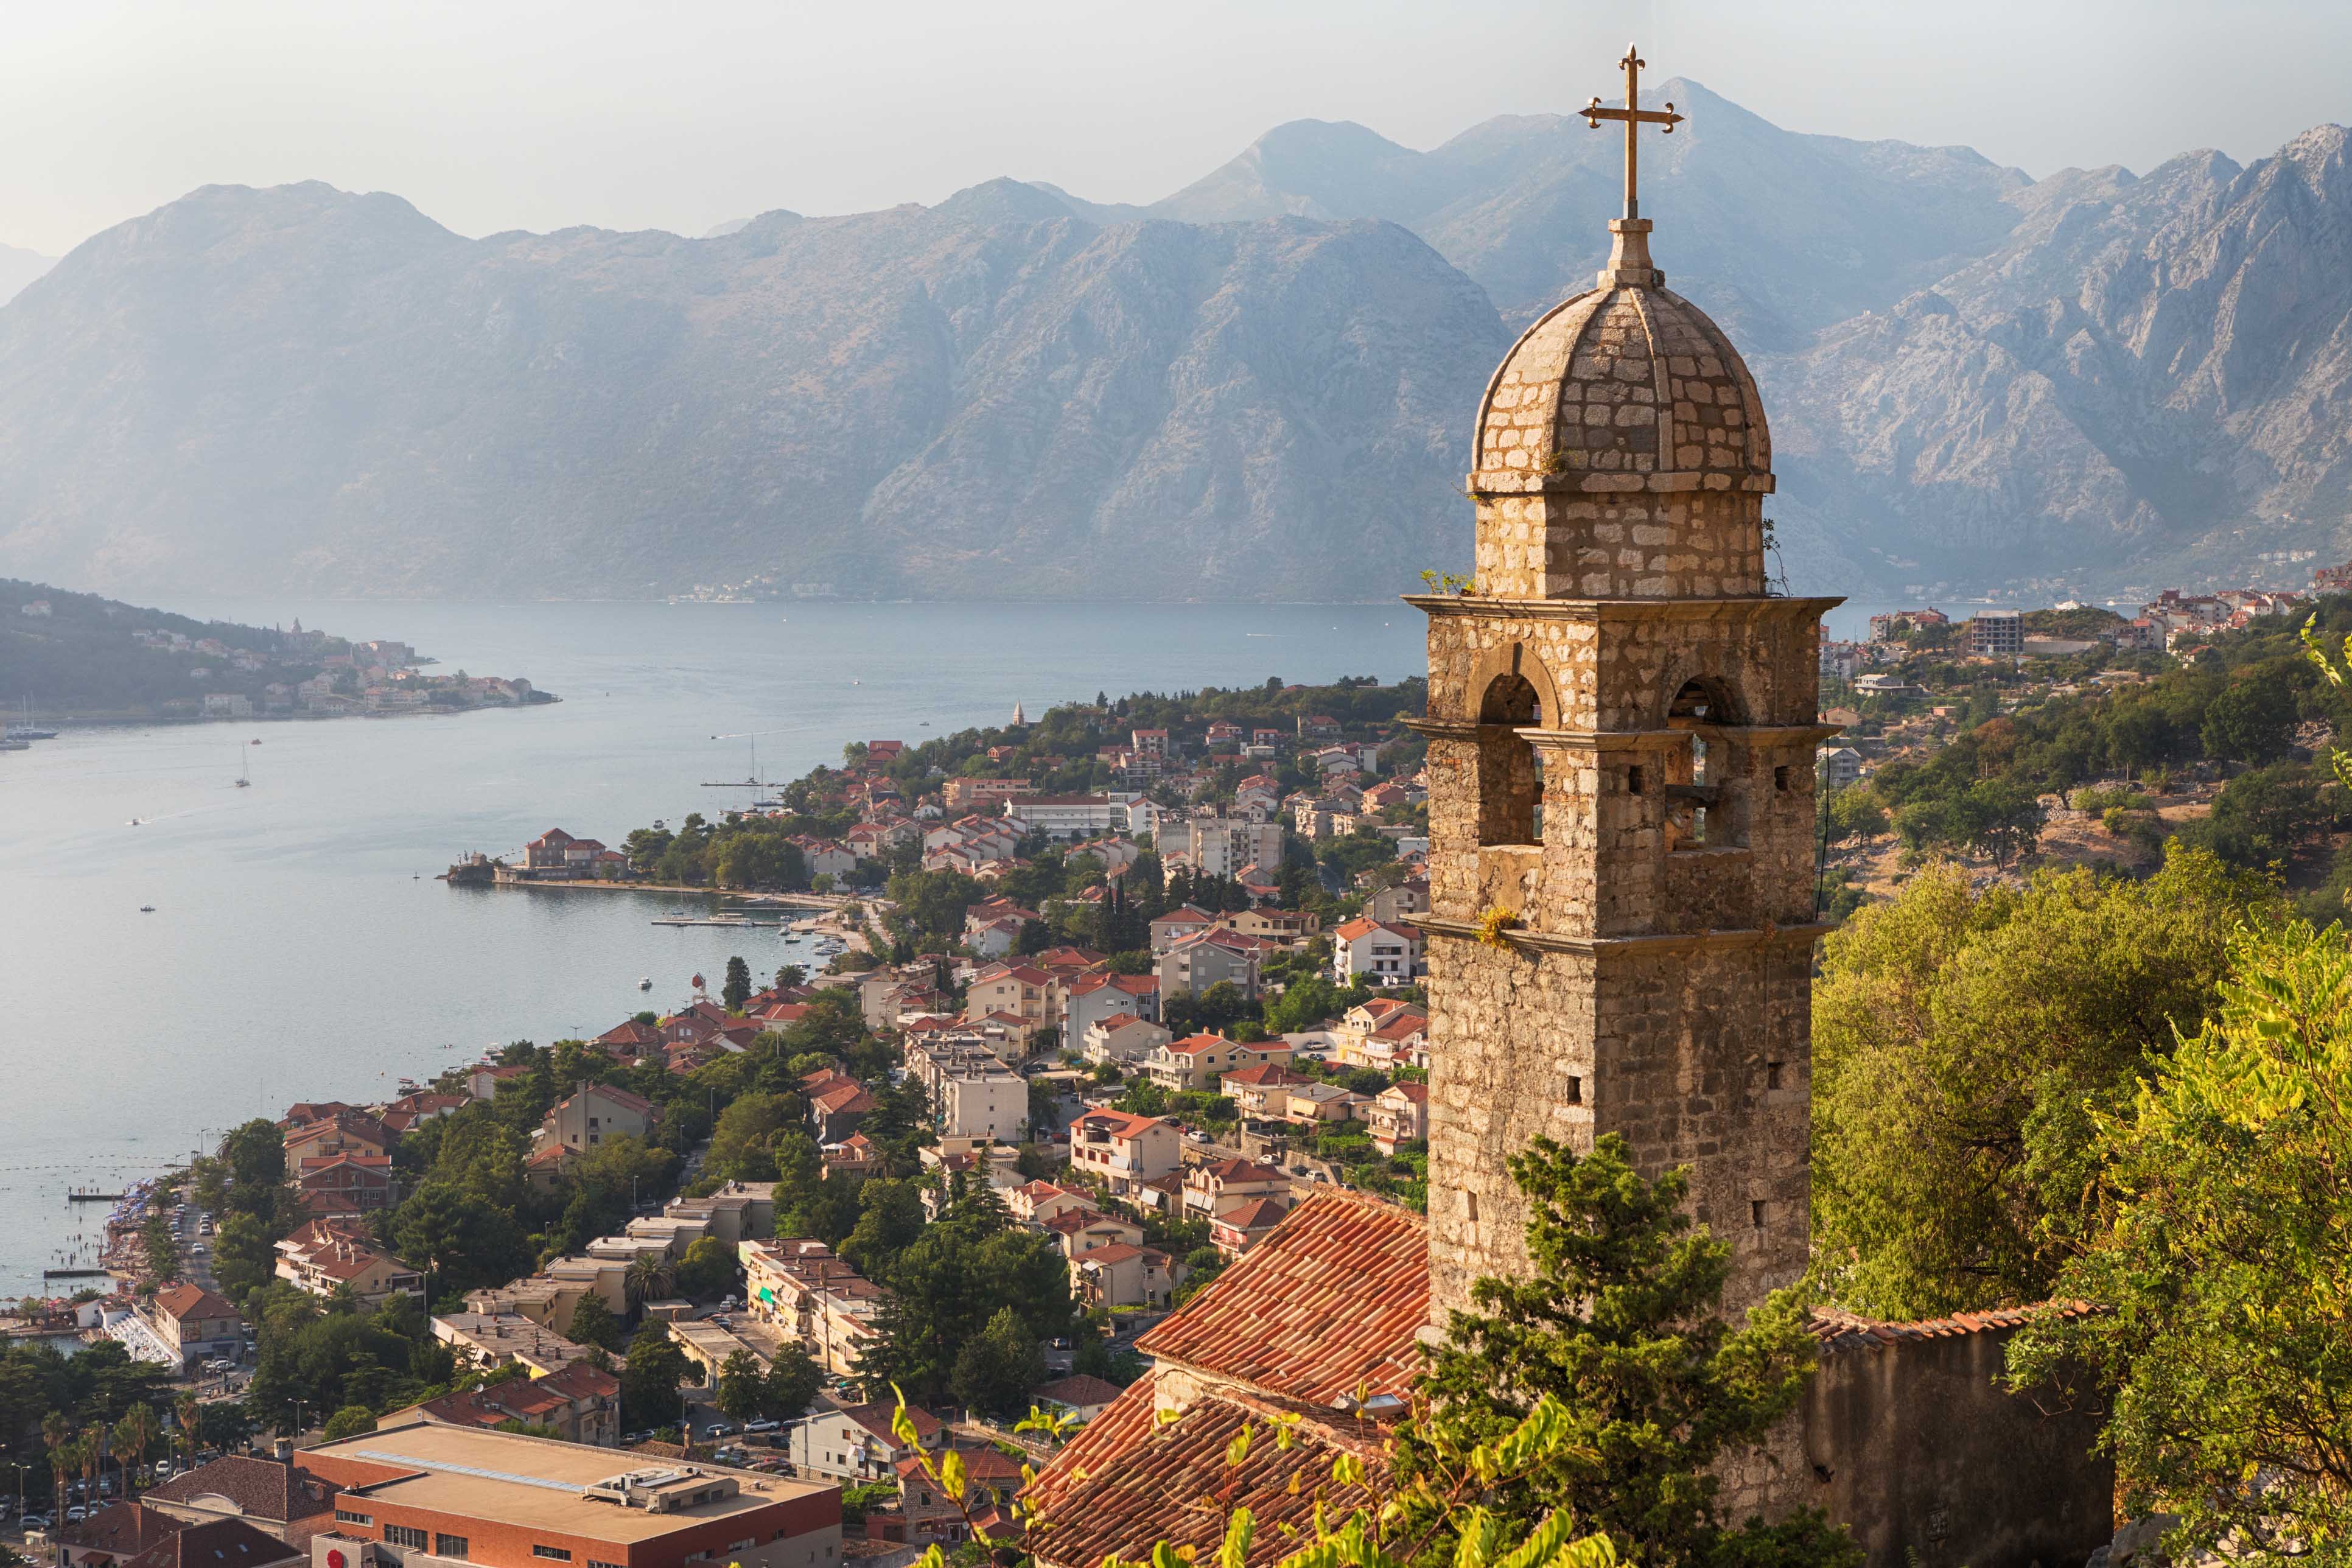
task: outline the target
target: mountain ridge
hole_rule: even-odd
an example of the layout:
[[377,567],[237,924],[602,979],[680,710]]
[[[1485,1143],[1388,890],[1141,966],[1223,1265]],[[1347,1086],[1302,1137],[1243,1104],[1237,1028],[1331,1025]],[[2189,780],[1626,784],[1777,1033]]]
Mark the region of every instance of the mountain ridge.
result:
[[[632,598],[751,579],[881,596],[1375,597],[1464,562],[1469,414],[1528,307],[1589,288],[1618,197],[1614,144],[1571,116],[1498,116],[1422,153],[1347,122],[1291,121],[1158,204],[1095,205],[1038,182],[992,179],[929,205],[820,217],[776,208],[692,239],[656,230],[455,235],[395,195],[210,185],[87,241],[0,313],[0,571],[103,586]],[[2005,589],[2086,594],[2265,573],[2301,580],[2313,555],[2352,550],[2352,189],[2342,128],[2319,126],[2251,165],[2191,152],[2148,171],[2063,170],[2037,182],[1965,150],[1798,135],[1680,80],[1663,88],[1694,116],[1645,160],[1644,205],[1670,284],[1727,328],[1757,374],[1778,439],[1780,541],[1801,586],[1889,597]]]

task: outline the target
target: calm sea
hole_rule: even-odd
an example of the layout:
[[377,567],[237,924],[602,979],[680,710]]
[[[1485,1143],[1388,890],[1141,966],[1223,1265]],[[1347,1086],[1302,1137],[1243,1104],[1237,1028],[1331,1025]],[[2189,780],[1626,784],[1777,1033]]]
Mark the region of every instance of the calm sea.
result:
[[[565,700],[553,707],[443,717],[82,730],[0,760],[0,1287],[5,1298],[37,1288],[41,1270],[90,1246],[102,1206],[68,1207],[68,1188],[116,1185],[185,1156],[235,1123],[305,1098],[373,1099],[508,1040],[593,1035],[638,1008],[681,1001],[696,971],[716,979],[733,952],[769,973],[788,956],[779,935],[652,926],[674,899],[452,889],[432,878],[464,850],[509,851],[550,826],[614,840],[631,827],[746,799],[701,782],[748,776],[755,740],[762,777],[793,778],[856,739],[922,737],[1097,693],[1416,673],[1424,667],[1422,618],[1406,606],[404,605],[271,601],[173,603],[184,614],[410,640],[447,671],[523,675]],[[240,759],[251,764],[252,787],[235,788]]]
[[1406,606],[459,605],[192,601],[164,606],[191,615],[409,640],[448,670],[522,675],[565,699],[551,708],[392,720],[75,730],[0,759],[0,1047],[7,1101],[0,1116],[0,1298],[37,1289],[43,1268],[77,1262],[102,1210],[67,1205],[68,1187],[114,1189],[207,1144],[227,1127],[304,1098],[373,1099],[506,1041],[593,1035],[641,1006],[672,1005],[738,952],[766,974],[791,956],[779,935],[650,925],[673,899],[451,889],[432,878],[464,850],[511,851],[551,826],[614,841],[631,827],[746,799],[702,782],[746,778],[790,779],[857,739],[921,737],[1097,694],[1367,675],[1392,680],[1424,668],[1422,619]]

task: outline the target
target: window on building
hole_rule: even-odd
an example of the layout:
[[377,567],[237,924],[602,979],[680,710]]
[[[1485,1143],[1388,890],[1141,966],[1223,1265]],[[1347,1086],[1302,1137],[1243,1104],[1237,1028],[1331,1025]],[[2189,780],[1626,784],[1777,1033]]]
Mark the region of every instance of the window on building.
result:
[[1530,845],[1541,842],[1543,773],[1540,752],[1514,731],[1543,725],[1539,699],[1535,686],[1523,676],[1509,672],[1496,677],[1482,698],[1479,717],[1479,841],[1482,846]]
[[373,1515],[348,1510],[341,1509],[336,1509],[333,1517],[339,1522],[364,1525],[373,1525]]
[[1766,1203],[1762,1200],[1750,1200],[1751,1228],[1761,1229],[1766,1226]]
[[1778,1060],[1767,1063],[1767,1089],[1780,1089],[1782,1086],[1782,1079],[1783,1064]]
[[469,1550],[469,1541],[466,1537],[436,1532],[434,1549],[436,1555],[446,1558],[464,1559],[467,1557]]
[[388,1523],[383,1529],[383,1539],[389,1544],[419,1551],[426,1550],[428,1546],[427,1532],[421,1529]]
[[1790,772],[1787,765],[1777,765],[1774,770],[1774,782],[1776,792],[1786,793],[1790,787]]
[[539,1543],[533,1543],[532,1552],[534,1557],[556,1561],[568,1562],[572,1560],[573,1553],[567,1549]]
[[1580,1076],[1570,1076],[1566,1079],[1565,1100],[1568,1104],[1582,1104],[1582,1084]]
[[587,1559],[587,1568],[625,1568],[625,1565],[592,1559]]

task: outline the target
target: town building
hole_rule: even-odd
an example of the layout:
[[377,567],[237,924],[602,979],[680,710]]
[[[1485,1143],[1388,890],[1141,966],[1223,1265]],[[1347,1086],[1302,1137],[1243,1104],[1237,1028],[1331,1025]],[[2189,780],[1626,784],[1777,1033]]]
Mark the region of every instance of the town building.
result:
[[1087,1112],[1071,1123],[1071,1163],[1074,1170],[1102,1179],[1114,1195],[1130,1195],[1145,1183],[1173,1174],[1181,1165],[1181,1140],[1173,1122],[1108,1109]]
[[172,1356],[174,1370],[183,1370],[215,1356],[236,1354],[242,1346],[243,1320],[234,1306],[211,1291],[187,1281],[163,1288],[136,1310],[144,1326]]
[[1286,1208],[1290,1192],[1290,1176],[1277,1167],[1238,1159],[1202,1162],[1187,1168],[1183,1174],[1183,1206],[1185,1218],[1208,1219],[1247,1203],[1266,1199],[1279,1200]]
[[1076,1374],[1044,1384],[1033,1391],[1032,1399],[1037,1407],[1081,1424],[1099,1415],[1116,1401],[1121,1391],[1119,1385],[1089,1374]]
[[1079,1041],[1083,1058],[1091,1065],[1109,1065],[1124,1068],[1137,1064],[1171,1038],[1169,1031],[1131,1013],[1120,1012],[1095,1020],[1084,1030]]
[[395,1293],[423,1298],[425,1285],[421,1272],[378,1248],[368,1227],[351,1220],[322,1219],[312,1221],[277,1243],[276,1277],[322,1299],[346,1289],[362,1305],[375,1308]]
[[461,1390],[386,1415],[378,1422],[379,1431],[419,1420],[446,1425],[495,1429],[507,1420],[549,1429],[566,1441],[606,1447],[617,1446],[621,1434],[620,1383],[617,1377],[583,1360],[543,1377],[517,1379],[470,1390]]
[[840,1376],[855,1373],[866,1348],[872,1342],[883,1292],[819,1240],[790,1238],[769,1241],[744,1241],[736,1249],[745,1274],[747,1310],[753,1318],[803,1346],[827,1372]]
[[1374,1097],[1366,1118],[1373,1145],[1383,1156],[1393,1157],[1401,1146],[1424,1140],[1427,1135],[1428,1087],[1424,1082],[1396,1082]]
[[1127,1243],[1117,1243],[1080,1252],[1070,1259],[1072,1298],[1085,1310],[1129,1308],[1163,1309],[1170,1305],[1177,1280],[1174,1264],[1166,1253],[1155,1247]]
[[1254,1000],[1258,993],[1264,955],[1277,944],[1214,926],[1178,940],[1158,957],[1156,971],[1161,996],[1197,995],[1220,984],[1231,984],[1246,999]]
[[1028,1130],[1028,1081],[1001,1064],[992,1068],[977,1066],[950,1070],[942,1079],[937,1100],[937,1127],[943,1137],[998,1141],[1012,1144],[1024,1140]]
[[[83,1520],[67,1521],[51,1532],[58,1568],[117,1568],[139,1557],[187,1525],[185,1521],[170,1513],[142,1502],[123,1500],[101,1507]],[[270,1541],[264,1551],[275,1550],[281,1559],[293,1555],[281,1542]]]
[[532,1378],[554,1373],[585,1357],[586,1349],[552,1330],[518,1314],[467,1312],[439,1314],[433,1319],[435,1338],[451,1346],[461,1364],[487,1370],[520,1363]]
[[651,1133],[658,1119],[658,1110],[643,1097],[611,1085],[583,1083],[547,1111],[539,1132],[541,1143],[579,1151],[593,1147],[612,1137],[626,1135],[642,1141]]
[[1332,966],[1335,979],[1344,985],[1360,977],[1381,986],[1411,984],[1419,973],[1422,939],[1419,927],[1401,923],[1391,924],[1360,917],[1334,929]]
[[[877,1403],[823,1411],[789,1423],[779,1436],[779,1445],[799,1473],[850,1485],[874,1484],[896,1479],[898,1464],[917,1457],[917,1447],[904,1444],[893,1429],[894,1405]],[[910,1405],[906,1410],[922,1452],[937,1456],[947,1445],[948,1428],[934,1415]]]
[[1228,1260],[1241,1258],[1272,1233],[1289,1211],[1289,1205],[1283,1199],[1266,1197],[1249,1200],[1213,1216],[1210,1222],[1211,1242]]
[[415,1555],[492,1568],[546,1568],[551,1562],[580,1568],[679,1568],[717,1559],[751,1568],[839,1568],[841,1545],[839,1490],[824,1483],[705,1464],[623,1458],[606,1448],[421,1420],[304,1450],[304,1466],[339,1488],[331,1531],[311,1542],[313,1563],[332,1568],[328,1553],[344,1553],[346,1568],[395,1568]]
[[276,1458],[227,1454],[148,1488],[142,1495],[144,1504],[193,1526],[226,1521],[238,1521],[278,1540],[301,1542],[330,1523],[335,1488],[293,1461],[290,1443],[282,1441]]
[[1142,1060],[1143,1070],[1152,1082],[1171,1092],[1216,1089],[1224,1073],[1240,1068],[1287,1064],[1292,1054],[1289,1045],[1279,1040],[1253,1043],[1237,1042],[1218,1035],[1203,1033],[1159,1046]]
[[1282,1120],[1286,1115],[1289,1091],[1313,1083],[1318,1080],[1277,1062],[1225,1071],[1219,1079],[1220,1092],[1235,1102],[1238,1114],[1245,1120]]
[[1997,657],[2015,657],[2024,653],[2024,638],[2021,613],[2013,610],[1990,610],[1979,612],[1966,626],[1966,648],[1971,654]]

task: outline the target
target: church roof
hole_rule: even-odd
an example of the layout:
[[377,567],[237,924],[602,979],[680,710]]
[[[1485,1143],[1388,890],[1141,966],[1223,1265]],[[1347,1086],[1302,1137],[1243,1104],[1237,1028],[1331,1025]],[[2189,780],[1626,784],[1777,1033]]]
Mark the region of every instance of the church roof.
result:
[[[1472,489],[1484,493],[1651,488],[1770,489],[1770,437],[1754,380],[1727,334],[1696,306],[1664,289],[1641,244],[1625,255],[1622,241],[1638,236],[1621,236],[1621,259],[1639,262],[1603,272],[1601,287],[1565,300],[1535,322],[1506,355],[1490,383],[1477,416]],[[1665,475],[1702,475],[1701,485],[1656,481]]]
[[1311,1198],[1178,1312],[1139,1339],[1137,1349],[1162,1363],[1177,1363],[1271,1396],[1325,1407],[1341,1396],[1403,1393],[1419,1365],[1418,1331],[1429,1314],[1427,1229],[1419,1215],[1374,1200],[1338,1193]]
[[[1301,1413],[1236,1394],[1218,1393],[1200,1399],[1166,1426],[1155,1425],[1154,1379],[1134,1384],[1073,1438],[1026,1494],[1046,1521],[1026,1542],[1038,1561],[1054,1568],[1092,1568],[1111,1552],[1129,1559],[1147,1556],[1156,1542],[1198,1548],[1204,1561],[1223,1535],[1223,1510],[1198,1506],[1198,1500],[1214,1497],[1251,1510],[1262,1539],[1290,1541],[1285,1526],[1309,1539],[1318,1501],[1336,1519],[1373,1500],[1366,1491],[1332,1483],[1332,1459],[1339,1452],[1354,1452],[1376,1474],[1381,1463],[1377,1427],[1321,1411],[1299,1421],[1286,1450],[1271,1439],[1274,1421]],[[1238,1475],[1226,1465],[1227,1447],[1246,1423],[1256,1432]]]

